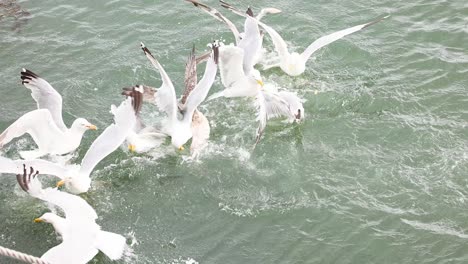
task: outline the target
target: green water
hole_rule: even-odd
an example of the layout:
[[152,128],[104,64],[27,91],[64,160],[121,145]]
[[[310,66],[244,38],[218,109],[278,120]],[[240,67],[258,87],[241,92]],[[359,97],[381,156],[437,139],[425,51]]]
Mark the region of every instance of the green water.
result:
[[[283,10],[282,14],[267,17],[263,20],[280,32],[292,48],[300,51],[319,36],[389,14],[391,18],[319,50],[308,63],[306,72],[299,77],[288,77],[278,69],[262,72],[266,81],[297,92],[305,101],[306,121],[298,126],[275,122],[269,123],[265,136],[255,150],[251,152],[256,126],[253,108],[248,100],[216,100],[200,107],[212,124],[210,145],[198,162],[190,162],[166,146],[149,155],[131,155],[120,149],[101,162],[93,173],[93,188],[82,196],[96,209],[102,229],[125,235],[133,252],[117,263],[183,263],[190,259],[207,263],[467,263],[468,215],[468,106],[468,5],[466,1],[404,1],[376,0],[334,1],[263,0],[252,3],[255,11],[262,7],[273,6]],[[121,102],[120,88],[141,83],[159,87],[159,77],[138,47],[142,40],[158,58],[181,93],[185,60],[193,43],[200,52],[214,39],[223,38],[229,42],[233,39],[226,27],[183,1],[58,1],[43,0],[18,2],[31,15],[17,27],[13,14],[0,15],[0,131],[26,112],[35,109],[35,103],[20,82],[19,73],[23,66],[46,78],[63,95],[65,123],[70,124],[75,117],[84,117],[102,129],[112,122],[109,106]],[[48,210],[44,204],[25,195],[17,186],[15,178],[3,175],[0,181],[0,245],[38,256],[60,242],[50,225],[33,223],[33,219]],[[31,141],[25,138],[7,146],[1,155],[18,158],[17,149],[32,147]],[[87,132],[76,160],[80,159],[99,132]],[[145,105],[143,114],[150,122],[159,119],[154,108]],[[112,263],[101,252],[91,263]],[[224,11],[239,26],[243,20]],[[237,6],[246,7],[249,1],[238,1]],[[17,263],[8,259],[0,258],[0,263]],[[218,80],[212,90],[222,89]],[[217,1],[207,0],[207,4],[218,6]],[[264,46],[271,51],[271,42],[267,40]]]

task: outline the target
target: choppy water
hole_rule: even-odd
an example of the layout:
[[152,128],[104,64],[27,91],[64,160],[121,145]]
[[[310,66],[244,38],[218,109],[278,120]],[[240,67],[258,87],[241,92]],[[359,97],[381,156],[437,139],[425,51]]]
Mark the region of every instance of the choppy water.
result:
[[[468,236],[468,135],[467,131],[468,117],[468,5],[466,1],[391,1],[387,0],[325,1],[254,1],[253,8],[274,6],[283,10],[283,14],[267,17],[264,21],[278,30],[293,47],[300,50],[319,36],[387,14],[392,16],[385,21],[337,42],[317,52],[302,77],[292,78],[275,69],[265,72],[265,79],[297,92],[305,101],[306,123],[290,126],[277,122],[271,123],[258,147],[251,153],[255,130],[254,112],[247,100],[216,100],[202,107],[212,124],[211,142],[208,149],[199,162],[186,162],[182,155],[166,154],[171,147],[163,148],[152,156],[130,155],[123,151],[117,151],[100,163],[95,172],[93,190],[82,196],[96,209],[102,229],[124,234],[133,251],[122,263],[184,263],[190,259],[205,263],[467,263],[468,259],[466,244]],[[35,104],[19,80],[19,70],[24,66],[46,78],[64,97],[64,120],[69,124],[76,116],[83,116],[103,129],[112,121],[108,106],[121,102],[120,88],[137,83],[159,85],[159,79],[138,47],[142,40],[160,60],[181,91],[185,60],[193,43],[202,51],[211,40],[218,38],[233,40],[225,27],[183,1],[19,1],[22,8],[31,14],[24,17],[0,10],[0,130],[4,129],[22,114],[35,108]],[[47,210],[44,205],[22,193],[13,177],[2,177],[0,181],[0,245],[39,256],[59,242],[51,226],[34,224],[32,220]],[[32,146],[27,139],[6,147],[2,155],[17,157],[16,148]],[[87,133],[78,154],[81,158],[98,133]],[[100,254],[91,263],[111,263],[104,255]],[[243,20],[224,12],[240,26]],[[145,107],[144,112],[154,117],[154,108]],[[1,257],[0,263],[15,263]],[[204,1],[216,7],[218,1]],[[221,89],[219,81],[213,89]]]

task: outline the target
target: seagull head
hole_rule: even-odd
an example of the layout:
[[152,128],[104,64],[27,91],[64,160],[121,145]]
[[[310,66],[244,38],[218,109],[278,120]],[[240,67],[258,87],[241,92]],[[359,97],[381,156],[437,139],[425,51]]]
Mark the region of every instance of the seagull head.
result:
[[71,170],[69,175],[64,177],[61,181],[57,182],[57,187],[59,187],[65,185],[65,188],[70,192],[74,194],[78,194],[86,192],[89,190],[91,184],[91,180],[89,176],[85,175],[81,175],[75,170]]
[[171,141],[172,145],[180,151],[182,151],[185,149],[184,146],[189,139],[192,138],[192,133],[190,127],[186,128],[181,126],[182,127],[176,127],[173,131],[175,132],[171,134]]
[[251,77],[255,80],[256,84],[260,86],[260,90],[261,89],[264,87],[264,83],[260,73],[258,70],[254,69],[251,72]]
[[90,122],[83,118],[79,118],[75,120],[72,125],[72,129],[76,129],[76,130],[84,132],[84,131],[89,130],[97,130],[97,127],[94,125],[90,123]]
[[56,222],[57,218],[59,218],[59,216],[58,216],[53,213],[48,212],[48,213],[43,214],[41,217],[37,218],[34,219],[34,222],[39,223],[43,222],[46,223],[52,223]]

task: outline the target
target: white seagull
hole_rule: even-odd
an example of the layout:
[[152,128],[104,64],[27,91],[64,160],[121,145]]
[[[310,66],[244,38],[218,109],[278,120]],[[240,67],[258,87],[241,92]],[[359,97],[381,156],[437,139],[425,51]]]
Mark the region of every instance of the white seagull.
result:
[[[372,25],[388,17],[386,16],[371,22],[359,25],[349,28],[321,37],[308,46],[301,54],[294,52],[290,53],[286,43],[283,39],[274,29],[259,21],[258,24],[268,33],[272,40],[276,51],[279,56],[279,63],[271,65],[265,66],[264,69],[267,69],[275,67],[279,67],[286,73],[291,76],[297,76],[301,74],[305,71],[306,63],[313,53],[319,49],[327,45],[348,35],[363,29]],[[245,16],[240,13],[236,13],[241,15]]]
[[162,87],[155,89],[156,96],[154,96],[154,101],[160,111],[164,111],[167,115],[167,122],[163,132],[171,137],[171,144],[180,150],[184,149],[183,145],[193,136],[192,127],[194,113],[197,111],[197,107],[204,101],[215,79],[217,71],[218,55],[218,44],[215,42],[212,46],[213,50],[211,56],[206,65],[205,72],[201,80],[197,83],[193,81],[193,75],[191,75],[190,85],[186,85],[186,90],[180,104],[178,104],[174,87],[169,77],[163,68],[146,47],[141,42],[141,47],[147,57],[155,68],[159,71],[162,81]]
[[98,217],[95,211],[85,200],[78,196],[57,190],[57,188],[49,188],[43,189],[41,184],[37,177],[39,171],[34,171],[33,167],[30,167],[29,174],[24,166],[23,175],[17,175],[18,182],[22,189],[31,195],[31,196],[58,207],[64,212],[65,218],[49,212],[34,220],[36,222],[44,222],[52,224],[55,230],[62,238],[62,243],[50,249],[40,257],[51,264],[61,264],[65,263],[74,264],[81,264],[88,263],[100,250],[112,260],[117,260],[121,258],[125,249],[126,243],[126,239],[122,236],[118,234],[101,230],[101,227],[95,222]]
[[11,160],[0,156],[0,173],[17,173],[24,163],[28,167],[32,166],[43,174],[52,175],[62,179],[57,183],[57,187],[63,185],[71,192],[77,194],[89,191],[91,183],[90,175],[96,165],[103,159],[118,148],[125,140],[134,126],[136,121],[131,97],[121,103],[119,107],[112,105],[111,110],[114,116],[115,123],[108,126],[92,144],[86,153],[80,165],[75,165],[63,166],[56,163],[38,159],[34,160]]
[[0,134],[0,148],[8,143],[15,138],[22,136],[26,133],[29,133],[39,148],[35,150],[19,152],[21,156],[26,159],[34,159],[48,154],[57,155],[65,154],[74,151],[80,144],[84,132],[89,129],[96,130],[96,126],[90,123],[86,119],[80,118],[76,119],[70,128],[65,127],[62,117],[62,99],[60,95],[48,82],[29,70],[23,69],[21,73],[22,82],[26,88],[31,89],[31,95],[37,103],[38,109],[25,114],[8,127],[4,132]]
[[[160,135],[167,136],[160,133],[153,128],[144,125],[139,115],[143,100],[156,105],[158,93],[156,88],[143,85],[140,85],[128,88],[123,88],[122,95],[130,96],[134,98],[135,112],[137,116],[137,124],[134,132],[127,139],[129,150],[140,153],[145,152],[155,147],[161,143]],[[192,158],[197,158],[201,152],[207,145],[210,133],[210,126],[208,120],[202,112],[196,109],[193,114],[191,127],[192,135],[192,142],[190,148]],[[197,70],[197,64],[211,57],[211,51],[198,58],[195,57],[195,49],[193,48],[186,65],[184,82],[185,86],[185,90],[183,95],[179,102],[179,107],[184,106],[190,93],[196,86],[198,81]]]

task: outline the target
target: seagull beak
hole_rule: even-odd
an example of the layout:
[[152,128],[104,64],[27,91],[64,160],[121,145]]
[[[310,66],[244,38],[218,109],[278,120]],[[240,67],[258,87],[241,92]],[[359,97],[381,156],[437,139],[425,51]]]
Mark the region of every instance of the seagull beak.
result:
[[97,130],[97,127],[96,126],[91,124],[92,125],[87,125],[86,127],[91,130]]
[[39,223],[44,222],[41,218],[35,218],[34,221],[35,223]]
[[177,149],[180,151],[184,151],[184,147],[182,146],[181,146]]
[[128,148],[130,152],[135,152],[136,150],[136,149],[135,145],[131,144],[130,145],[129,143]]
[[65,182],[64,180],[59,180],[61,181],[57,182],[56,186],[57,188],[62,186],[66,183]]
[[256,80],[259,85],[263,88],[264,86],[264,82],[261,80]]

